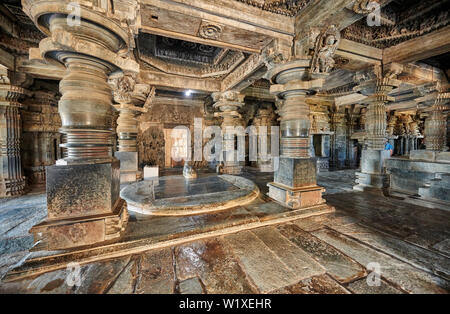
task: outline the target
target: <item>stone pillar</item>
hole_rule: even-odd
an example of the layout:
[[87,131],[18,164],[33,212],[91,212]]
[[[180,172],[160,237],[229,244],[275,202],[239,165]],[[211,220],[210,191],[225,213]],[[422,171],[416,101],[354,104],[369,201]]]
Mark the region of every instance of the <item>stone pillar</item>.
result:
[[45,172],[46,166],[50,166],[55,164],[57,153],[54,146],[54,140],[59,144],[60,135],[58,131],[61,126],[61,120],[58,111],[56,94],[52,92],[40,91],[33,92],[33,97],[28,99],[25,103],[26,109],[22,111],[23,117],[23,161],[24,169],[29,185],[34,187],[45,186],[46,179]]
[[[223,119],[221,124],[223,139],[222,146],[223,162],[218,170],[222,173],[236,175],[240,174],[242,170],[242,165],[246,160],[239,160],[238,151],[235,147],[240,144],[238,141],[237,135],[235,131],[238,126],[242,127],[242,131],[244,128],[241,114],[237,111],[244,105],[244,95],[236,91],[227,91],[220,93],[215,93],[212,95],[215,103],[213,107],[221,111],[214,114],[215,117],[220,117]],[[241,149],[244,149],[242,157],[245,157],[245,140]]]
[[447,117],[444,111],[446,108],[446,104],[450,98],[450,93],[440,92],[437,96],[435,102],[432,107],[432,110],[430,116],[426,118],[425,125],[424,136],[425,134],[424,142],[425,140],[426,150],[431,151],[443,151],[446,149],[447,123]]
[[137,134],[138,136],[138,121],[137,114],[145,111],[141,108],[128,104],[122,103],[115,108],[120,112],[117,120],[118,150],[114,156],[120,160],[120,183],[135,182],[140,177],[140,173],[138,169]]
[[9,197],[23,195],[26,181],[23,175],[21,162],[20,145],[22,128],[21,117],[18,109],[23,106],[19,101],[25,93],[24,89],[18,86],[11,85],[8,77],[8,73],[6,68],[0,65],[0,197]]
[[331,129],[333,133],[331,137],[331,167],[334,169],[341,169],[345,167],[345,162],[347,154],[346,152],[347,148],[347,129],[346,131],[347,125],[346,121],[345,112],[340,111],[336,111],[331,114]]
[[350,112],[347,117],[347,123],[346,127],[347,131],[347,144],[346,159],[345,163],[346,167],[351,168],[355,168],[357,163],[356,158],[357,158],[356,153],[354,149],[354,144],[352,138],[353,133],[355,132],[356,126],[356,115],[352,112]]
[[384,167],[384,160],[390,157],[390,151],[384,151],[384,142],[386,138],[386,131],[387,121],[386,108],[385,104],[391,99],[387,94],[395,88],[400,85],[400,81],[385,76],[362,83],[359,87],[359,91],[364,95],[369,96],[366,100],[368,104],[366,115],[365,127],[367,139],[367,148],[363,149],[361,159],[361,172],[356,172],[357,179],[356,180],[357,185],[353,187],[356,190],[363,191],[366,189],[382,189],[385,185],[386,174]]
[[138,65],[133,61],[121,57],[118,52],[128,50],[129,34],[120,24],[96,8],[82,5],[79,20],[67,16],[73,13],[67,3],[53,0],[38,0],[34,1],[23,1],[25,11],[42,31],[52,37],[43,39],[39,46],[41,55],[59,62],[66,67],[66,72],[60,83],[60,92],[62,96],[59,102],[59,111],[62,123],[61,133],[65,134],[65,141],[62,145],[66,150],[66,157],[57,160],[56,165],[47,167],[47,205],[48,219],[32,228],[30,232],[34,233],[35,241],[40,241],[40,247],[49,250],[64,249],[100,243],[120,237],[124,230],[128,219],[126,204],[119,196],[119,161],[112,156],[111,145],[112,90],[108,83],[108,77],[112,72],[138,70]]
[[309,106],[306,102],[306,97],[323,84],[323,79],[311,79],[309,73],[311,60],[296,60],[276,66],[268,72],[268,76],[274,84],[270,89],[271,93],[283,100],[279,109],[281,134],[279,166],[274,175],[274,182],[268,183],[269,189],[268,195],[276,201],[285,206],[292,209],[306,208],[326,203],[321,194],[326,190],[316,184],[316,160],[310,157],[310,132],[311,124],[309,116],[310,112]]
[[[258,135],[258,147],[267,147],[265,156],[263,156],[261,151],[258,151],[256,166],[260,172],[274,172],[274,163],[275,161],[273,157],[270,157],[271,151],[271,127],[273,124],[273,111],[269,109],[259,108],[253,124],[256,127],[256,131]],[[265,128],[265,135],[261,130]]]

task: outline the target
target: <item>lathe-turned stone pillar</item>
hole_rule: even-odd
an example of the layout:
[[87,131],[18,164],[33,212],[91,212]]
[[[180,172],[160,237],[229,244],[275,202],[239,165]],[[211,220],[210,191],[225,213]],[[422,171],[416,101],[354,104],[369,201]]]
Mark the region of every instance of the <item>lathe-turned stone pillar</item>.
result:
[[22,105],[19,101],[25,93],[24,89],[18,86],[11,85],[8,77],[8,73],[6,68],[0,65],[0,197],[10,197],[20,195],[24,193],[25,183],[25,178],[23,174],[21,162],[20,146],[22,127],[21,117],[19,111]]
[[[236,91],[228,91],[220,93],[213,93],[213,99],[215,103],[213,107],[221,111],[214,113],[214,117],[222,117],[222,124],[221,124],[223,140],[222,145],[222,153],[223,161],[219,167],[218,171],[222,173],[236,175],[240,174],[242,170],[242,165],[245,160],[240,160],[245,158],[245,142],[241,144],[239,141],[239,126],[242,132],[244,130],[242,118],[241,114],[237,111],[244,105],[244,95]],[[235,148],[242,144],[244,145],[240,150]],[[243,155],[239,156],[240,151]]]
[[[260,172],[273,172],[275,160],[271,153],[272,152],[271,141],[271,137],[272,131],[271,127],[274,123],[273,115],[274,113],[272,109],[259,108],[253,124],[256,128],[256,131],[258,135],[258,147],[259,147],[256,164],[257,167]],[[265,146],[265,153],[261,150]]]
[[426,150],[431,151],[444,151],[447,147],[446,148],[447,137],[447,117],[444,111],[450,99],[450,92],[439,92],[433,105],[432,110],[429,117],[426,118],[425,125],[424,135],[425,135],[424,141],[425,141]]
[[117,122],[118,146],[118,150],[115,154],[116,158],[120,160],[120,183],[135,182],[140,177],[140,173],[138,169],[138,157],[137,146],[138,124],[137,115],[142,112],[146,112],[142,108],[129,104],[122,103],[116,107],[120,113]]
[[45,186],[46,179],[45,172],[45,168],[54,164],[59,155],[59,146],[61,137],[58,131],[61,126],[61,120],[58,111],[56,93],[47,91],[34,91],[32,97],[28,99],[24,104],[26,109],[22,111],[23,119],[23,141],[22,152],[24,169],[29,185],[34,187]]
[[120,182],[123,183],[134,182],[140,177],[140,173],[138,169],[138,152],[137,147],[138,125],[138,121],[137,117],[139,113],[146,112],[147,110],[141,107],[135,106],[132,102],[132,94],[135,88],[135,79],[130,75],[124,75],[114,79],[113,79],[111,83],[114,87],[114,100],[120,104],[115,106],[115,107],[119,113],[116,132],[118,137],[118,150],[115,154],[115,157],[120,160]]
[[281,133],[279,166],[274,175],[274,182],[268,183],[269,189],[268,195],[276,201],[285,206],[292,209],[305,208],[326,203],[321,194],[326,190],[316,184],[316,160],[310,157],[310,109],[305,98],[323,85],[323,78],[311,79],[309,72],[311,60],[296,60],[287,63],[275,66],[268,74],[273,84],[269,91],[282,100],[281,106],[278,111],[280,117],[280,125]]
[[42,56],[59,62],[65,66],[66,72],[60,83],[60,92],[62,96],[59,102],[59,111],[62,123],[61,133],[65,134],[65,141],[62,145],[68,151],[65,158],[57,160],[56,165],[47,167],[47,205],[48,219],[32,228],[36,241],[40,241],[39,247],[45,249],[64,249],[95,244],[118,238],[124,231],[128,218],[126,203],[119,196],[119,161],[112,156],[111,145],[112,90],[108,83],[110,73],[122,70],[135,71],[139,68],[134,61],[120,57],[119,51],[127,50],[128,34],[117,22],[94,8],[82,6],[79,18],[74,19],[67,15],[74,14],[66,1],[44,0],[27,1],[23,0],[24,10],[39,28],[51,37],[41,40],[39,47]]
[[400,85],[400,81],[386,76],[362,83],[357,89],[364,95],[369,97],[365,100],[368,104],[367,110],[365,114],[365,124],[367,148],[362,150],[361,163],[361,172],[356,172],[357,179],[356,180],[357,185],[353,187],[356,190],[364,191],[366,189],[382,189],[385,185],[386,174],[384,167],[384,160],[390,157],[390,150],[384,150],[386,135],[387,118],[386,111],[386,103],[392,99],[387,94],[396,87]]

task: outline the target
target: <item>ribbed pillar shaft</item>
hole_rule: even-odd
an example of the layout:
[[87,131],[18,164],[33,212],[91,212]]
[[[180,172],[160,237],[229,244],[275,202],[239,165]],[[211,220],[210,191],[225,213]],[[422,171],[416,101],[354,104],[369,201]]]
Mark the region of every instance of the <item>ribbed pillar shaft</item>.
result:
[[222,172],[228,174],[241,174],[241,167],[238,154],[235,148],[235,144],[238,139],[235,131],[237,126],[243,126],[243,123],[241,115],[237,110],[243,106],[244,95],[243,95],[236,91],[227,91],[222,93],[214,93],[213,98],[216,103],[212,106],[220,111],[215,113],[215,117],[222,117],[222,123],[221,125],[223,138],[222,147],[223,165]]
[[368,101],[369,103],[366,114],[366,123],[365,128],[367,135],[368,148],[374,150],[384,150],[384,143],[386,136],[387,117],[386,114],[386,104],[388,101],[388,93],[395,87],[389,84],[389,79],[377,79],[375,93],[368,97]]
[[444,112],[447,103],[450,97],[450,93],[439,93],[431,112],[430,116],[426,119],[425,124],[425,140],[426,150],[435,151],[443,151],[446,146],[447,126],[447,118]]
[[285,92],[284,100],[281,109],[279,110],[281,135],[280,146],[280,153],[282,157],[291,158],[310,158],[310,154],[309,150],[310,146],[310,142],[309,138],[311,125],[309,117],[310,112],[310,108],[306,101],[307,91],[302,91],[294,90]]
[[137,152],[137,141],[136,143],[138,132],[138,121],[136,116],[136,112],[131,108],[128,108],[124,106],[121,106],[119,116],[117,120],[117,131],[119,144],[118,145],[118,152]]
[[0,197],[6,197],[15,196],[23,194],[25,186],[25,178],[23,174],[21,163],[20,146],[22,126],[19,109],[22,105],[18,101],[20,97],[25,92],[23,88],[7,84],[0,84]]
[[66,143],[61,145],[67,149],[67,159],[74,161],[105,160],[106,161],[111,159],[111,134],[110,121],[112,114],[111,101],[112,103],[112,94],[111,89],[107,82],[107,78],[110,70],[109,66],[103,62],[97,59],[69,53],[59,54],[59,58],[64,61],[67,67],[67,71],[60,84],[60,90],[62,97],[59,103],[59,112],[61,116],[62,124],[61,133],[66,134]]

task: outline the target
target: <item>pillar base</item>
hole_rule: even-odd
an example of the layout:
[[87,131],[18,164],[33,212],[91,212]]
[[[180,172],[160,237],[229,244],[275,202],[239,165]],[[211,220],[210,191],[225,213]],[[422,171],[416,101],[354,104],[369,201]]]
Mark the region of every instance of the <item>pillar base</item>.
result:
[[52,250],[66,249],[99,243],[119,237],[124,230],[128,219],[126,204],[119,196],[120,189],[119,180],[119,162],[116,158],[111,163],[56,165],[47,167],[47,220],[35,226],[29,231],[35,235],[35,242],[40,241],[39,249]]
[[127,204],[123,199],[119,199],[114,209],[113,213],[87,216],[77,218],[59,219],[54,220],[48,219],[34,226],[30,229],[30,233],[34,233],[34,239],[35,243],[39,241],[39,249],[46,250],[57,250],[97,244],[118,238],[122,235],[126,227],[128,220]]
[[324,188],[317,185],[316,182],[316,161],[314,158],[302,159],[281,157],[279,160],[279,166],[274,176],[274,182],[268,183],[269,191],[268,196],[280,204],[291,209],[306,209],[313,206],[325,204],[327,202],[322,198],[322,194],[325,190]]
[[355,190],[362,191],[371,189],[375,189],[380,190],[386,187],[387,183],[387,178],[384,166],[385,160],[390,158],[390,151],[386,150],[378,150],[366,149],[362,151],[361,162],[361,171],[356,173],[357,177],[355,181],[357,184],[352,188]]
[[120,183],[125,183],[136,182],[139,176],[138,165],[138,152],[115,152],[115,156],[120,162]]
[[319,205],[327,203],[322,197],[322,193],[326,190],[324,188],[317,185],[313,186],[297,188],[293,188],[280,184],[273,182],[266,184],[269,188],[268,196],[280,204],[291,209],[295,209],[308,208],[312,206]]
[[19,196],[25,194],[26,178],[24,177],[21,178],[17,179],[6,179],[0,180],[0,198],[3,198]]
[[387,177],[385,174],[372,174],[360,172],[356,172],[355,174],[357,178],[355,181],[358,184],[354,186],[353,185],[353,189],[357,191],[374,190],[374,189],[379,190],[380,190],[386,187],[386,183]]

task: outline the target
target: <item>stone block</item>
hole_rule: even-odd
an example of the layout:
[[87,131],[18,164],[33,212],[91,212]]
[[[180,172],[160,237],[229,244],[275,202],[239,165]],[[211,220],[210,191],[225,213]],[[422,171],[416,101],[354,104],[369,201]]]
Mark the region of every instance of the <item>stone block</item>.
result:
[[390,151],[384,150],[374,150],[366,149],[362,151],[361,162],[361,172],[365,173],[374,174],[384,174],[384,166],[385,160],[390,158]]
[[295,188],[316,185],[316,160],[312,158],[307,159],[303,159],[285,158],[281,157],[279,160],[279,167],[274,176],[274,182],[288,187]]
[[68,165],[56,165],[47,167],[47,195],[48,219],[65,219],[84,216],[112,213],[115,206],[119,199],[120,186],[119,181],[119,161],[115,160],[111,163],[90,164]]
[[293,209],[306,208],[318,205],[325,204],[325,201],[322,197],[322,193],[326,190],[318,185],[308,187],[300,188],[292,188],[285,186],[273,182],[268,184],[269,190],[268,196],[284,206]]
[[436,153],[434,151],[422,150],[414,150],[410,152],[409,159],[412,160],[419,160],[434,161],[436,157]]
[[124,171],[137,171],[138,169],[138,153],[136,152],[117,152],[116,151],[115,156],[120,162],[120,168],[121,172]]
[[152,179],[159,176],[159,168],[158,166],[154,166],[150,167],[149,166],[145,166],[144,169],[144,180]]
[[436,161],[439,162],[443,162],[450,163],[450,152],[437,152],[436,155]]

